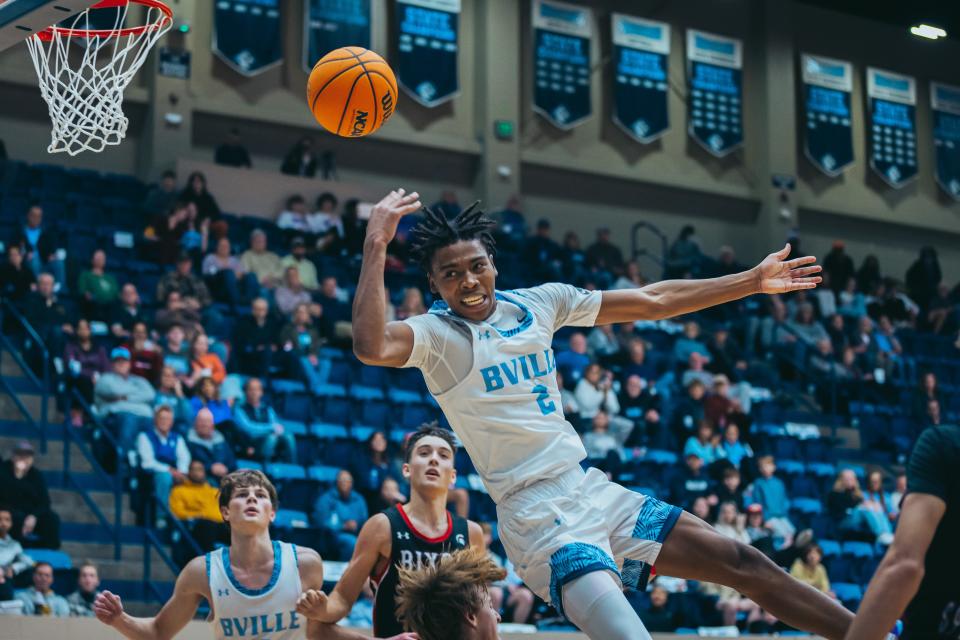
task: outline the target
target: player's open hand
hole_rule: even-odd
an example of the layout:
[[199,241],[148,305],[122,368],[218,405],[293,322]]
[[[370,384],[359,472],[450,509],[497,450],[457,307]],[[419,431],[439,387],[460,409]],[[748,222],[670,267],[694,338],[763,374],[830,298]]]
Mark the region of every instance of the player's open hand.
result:
[[388,243],[395,237],[398,225],[401,218],[420,209],[422,205],[417,192],[408,193],[401,188],[390,192],[373,208],[367,227],[367,239],[375,238]]
[[768,294],[780,294],[805,289],[815,288],[822,278],[816,274],[822,271],[822,266],[815,264],[817,257],[809,256],[786,260],[791,248],[788,243],[783,249],[767,256],[756,268],[758,275],[760,292]]
[[104,590],[96,598],[93,604],[93,609],[96,616],[103,623],[112,626],[116,621],[124,612],[123,606],[120,597],[109,591]]
[[326,594],[319,590],[313,589],[309,589],[301,594],[298,599],[296,606],[296,611],[307,618],[327,623],[334,623],[338,620],[329,619],[327,610],[328,598]]

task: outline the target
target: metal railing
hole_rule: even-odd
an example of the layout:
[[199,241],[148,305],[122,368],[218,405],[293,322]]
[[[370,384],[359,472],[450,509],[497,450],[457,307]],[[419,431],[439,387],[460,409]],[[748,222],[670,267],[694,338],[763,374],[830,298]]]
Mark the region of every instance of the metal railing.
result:
[[17,394],[7,379],[0,375],[0,388],[12,398],[16,407],[25,419],[28,426],[39,434],[41,453],[46,453],[47,447],[48,409],[50,394],[50,353],[45,344],[33,327],[8,299],[0,299],[0,328],[7,328],[8,318],[16,322],[22,329],[27,337],[40,352],[42,363],[42,379],[37,376],[5,330],[0,330],[0,358],[5,351],[12,357],[41,396],[40,418],[39,425]]
[[[638,260],[644,258],[660,268],[661,272],[660,277],[665,277],[667,255],[668,253],[668,241],[666,235],[656,226],[648,222],[642,221],[634,224],[631,229],[631,259]],[[657,255],[640,246],[638,236],[641,231],[647,232],[655,237],[659,242],[660,255]]]
[[182,521],[173,515],[168,506],[151,493],[146,510],[148,521],[144,527],[143,570],[143,589],[144,595],[151,594],[156,600],[161,601],[166,598],[151,581],[152,561],[151,554],[152,550],[156,550],[161,559],[174,574],[178,574],[181,569],[174,560],[150,524],[158,512],[162,514],[168,525],[172,525],[175,531],[197,557],[205,553]]

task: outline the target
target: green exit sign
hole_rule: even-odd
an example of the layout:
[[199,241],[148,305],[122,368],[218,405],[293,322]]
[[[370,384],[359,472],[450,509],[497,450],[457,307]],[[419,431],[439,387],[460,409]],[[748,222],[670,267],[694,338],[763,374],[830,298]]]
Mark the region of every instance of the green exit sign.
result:
[[514,136],[514,122],[507,120],[496,120],[494,124],[494,134],[497,139],[507,141],[513,140]]

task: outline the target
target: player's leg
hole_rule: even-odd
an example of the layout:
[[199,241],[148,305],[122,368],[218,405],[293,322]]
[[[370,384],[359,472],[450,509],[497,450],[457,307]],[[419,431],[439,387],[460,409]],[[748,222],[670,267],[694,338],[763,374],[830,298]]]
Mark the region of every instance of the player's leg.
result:
[[609,572],[597,570],[583,575],[574,579],[562,587],[563,614],[592,640],[650,640],[650,636],[639,617],[622,592],[619,582]]
[[802,630],[816,633],[832,640],[841,640],[852,622],[853,614],[826,595],[808,585],[795,580],[755,548],[734,541],[721,535],[704,522],[687,513],[683,513],[663,542],[656,564],[658,573],[684,578],[712,582],[732,587],[787,624]]
[[512,592],[507,599],[507,607],[512,609],[512,621],[516,623],[523,624],[527,622],[532,611],[534,600],[534,594],[522,584],[514,587]]

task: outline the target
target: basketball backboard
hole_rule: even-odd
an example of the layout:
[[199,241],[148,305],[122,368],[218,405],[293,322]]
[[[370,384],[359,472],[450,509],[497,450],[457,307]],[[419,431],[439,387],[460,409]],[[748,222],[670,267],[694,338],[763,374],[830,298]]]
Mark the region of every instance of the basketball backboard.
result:
[[23,41],[29,36],[52,25],[56,24],[96,4],[97,0],[0,0],[0,52]]

